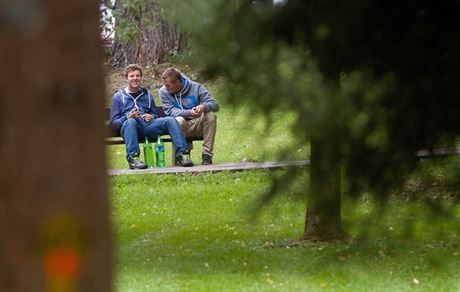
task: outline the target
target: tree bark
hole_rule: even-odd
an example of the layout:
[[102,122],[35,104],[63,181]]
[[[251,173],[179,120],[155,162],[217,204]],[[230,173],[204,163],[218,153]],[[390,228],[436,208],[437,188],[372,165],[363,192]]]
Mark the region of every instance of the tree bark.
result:
[[301,239],[308,240],[315,240],[324,241],[337,239],[341,239],[344,235],[341,222],[341,191],[340,148],[338,142],[332,134],[328,139],[319,139],[321,138],[312,139],[311,144],[310,184],[310,188],[307,199],[307,207],[305,227],[304,233]]
[[111,253],[104,142],[104,94],[101,44],[99,34],[99,2],[92,0],[26,0],[22,1],[6,0],[0,3],[0,62],[2,70],[0,83],[0,291],[35,291],[68,292],[79,291],[92,292],[111,291]]

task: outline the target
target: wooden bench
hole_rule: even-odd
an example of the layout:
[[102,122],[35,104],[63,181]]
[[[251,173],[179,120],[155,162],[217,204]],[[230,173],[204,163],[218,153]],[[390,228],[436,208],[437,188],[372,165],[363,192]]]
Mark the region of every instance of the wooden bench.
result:
[[[114,129],[109,125],[110,117],[110,108],[105,108],[106,115],[107,119],[105,124],[107,129],[106,133],[105,145],[116,145],[125,144],[119,133],[119,130]],[[162,139],[164,143],[171,142],[172,144],[172,166],[175,166],[175,146],[171,139],[168,135],[162,135]],[[186,139],[191,151],[193,148],[193,141],[202,141],[204,137],[187,137]],[[165,117],[167,116],[161,106],[157,106],[157,111],[160,117]],[[144,140],[140,139],[139,142],[140,144],[144,143]],[[151,141],[153,145],[157,141]]]

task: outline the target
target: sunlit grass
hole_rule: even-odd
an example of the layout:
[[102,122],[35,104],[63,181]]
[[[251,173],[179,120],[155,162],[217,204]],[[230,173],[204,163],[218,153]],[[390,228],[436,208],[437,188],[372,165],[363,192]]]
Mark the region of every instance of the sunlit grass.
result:
[[[454,208],[455,218],[438,219],[436,223],[426,219],[427,209],[418,202],[391,200],[385,214],[380,217],[371,215],[377,209],[373,203],[365,199],[353,204],[346,199],[343,210],[344,222],[351,239],[336,243],[307,243],[296,246],[286,245],[301,236],[303,229],[305,205],[300,198],[284,197],[277,198],[253,220],[254,210],[250,207],[261,192],[269,187],[269,177],[266,171],[171,176],[163,175],[147,175],[116,177],[111,179],[116,262],[115,275],[116,291],[315,291],[325,289],[336,291],[406,291],[418,288],[424,291],[458,291],[460,284],[457,274],[460,269],[460,251],[457,224],[460,216],[458,207]],[[407,239],[404,232],[406,215],[412,216],[415,237]],[[369,230],[367,239],[360,238],[362,228]],[[439,226],[445,231],[442,238],[437,233]]]

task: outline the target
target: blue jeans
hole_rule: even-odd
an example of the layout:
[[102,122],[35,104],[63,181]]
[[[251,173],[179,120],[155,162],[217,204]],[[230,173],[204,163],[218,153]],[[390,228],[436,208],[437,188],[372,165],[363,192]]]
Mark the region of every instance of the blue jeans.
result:
[[158,135],[162,135],[169,134],[176,148],[176,154],[181,154],[189,150],[183,131],[174,117],[162,117],[146,122],[142,119],[138,118],[130,118],[123,123],[120,133],[126,145],[126,157],[133,156],[139,156],[140,152],[139,144],[139,140],[144,140],[146,136],[150,141],[155,142]]

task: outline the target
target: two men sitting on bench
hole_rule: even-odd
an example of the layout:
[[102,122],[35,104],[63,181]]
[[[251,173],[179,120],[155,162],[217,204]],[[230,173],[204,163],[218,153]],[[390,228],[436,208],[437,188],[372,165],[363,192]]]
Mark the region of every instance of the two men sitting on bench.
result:
[[142,68],[136,64],[132,64],[125,67],[124,74],[127,83],[126,87],[117,91],[113,96],[110,112],[110,125],[114,128],[118,130],[126,145],[126,156],[130,169],[144,169],[148,166],[139,159],[140,153],[139,140],[143,140],[147,137],[150,141],[155,141],[158,135],[162,135],[169,134],[176,148],[176,165],[187,167],[194,166],[190,157],[188,145],[186,141],[184,133],[175,118],[171,117],[159,117],[153,97],[145,88],[141,87],[142,75]]

